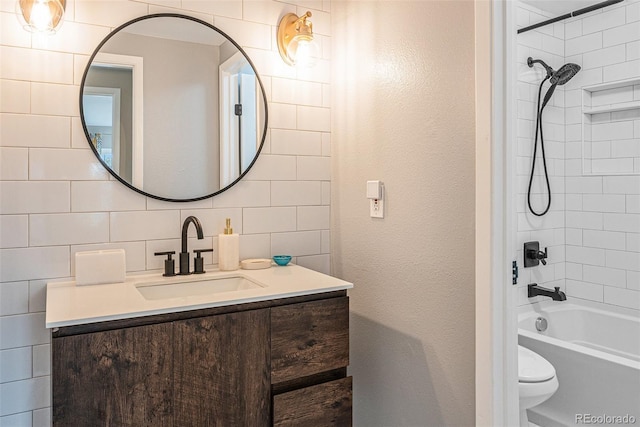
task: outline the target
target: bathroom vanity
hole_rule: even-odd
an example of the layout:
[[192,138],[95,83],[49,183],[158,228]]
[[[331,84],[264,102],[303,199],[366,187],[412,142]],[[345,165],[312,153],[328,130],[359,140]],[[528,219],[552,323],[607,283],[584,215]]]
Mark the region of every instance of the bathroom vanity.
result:
[[208,273],[199,277],[180,278],[176,284],[189,293],[194,281],[218,284],[220,279],[239,278],[255,283],[257,287],[189,295],[142,293],[140,288],[174,286],[170,278],[160,278],[159,274],[128,277],[126,283],[77,287],[73,282],[47,284],[47,326],[53,329],[52,348],[53,426],[98,425],[139,426],[310,426],[351,426],[352,381],[345,372],[349,361],[349,304],[346,291],[352,284],[294,265],[264,270]]

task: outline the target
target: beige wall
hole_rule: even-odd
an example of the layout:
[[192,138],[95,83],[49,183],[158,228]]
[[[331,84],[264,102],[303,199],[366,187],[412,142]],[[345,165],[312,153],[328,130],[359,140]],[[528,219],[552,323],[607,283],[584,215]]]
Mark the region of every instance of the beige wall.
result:
[[[474,30],[474,6],[472,1],[333,1],[332,10],[333,103],[332,108],[332,259],[334,275],[356,283],[351,295],[351,373],[354,377],[354,422],[358,426],[474,426]],[[377,179],[384,181],[387,193],[385,219],[369,219],[364,182]]]

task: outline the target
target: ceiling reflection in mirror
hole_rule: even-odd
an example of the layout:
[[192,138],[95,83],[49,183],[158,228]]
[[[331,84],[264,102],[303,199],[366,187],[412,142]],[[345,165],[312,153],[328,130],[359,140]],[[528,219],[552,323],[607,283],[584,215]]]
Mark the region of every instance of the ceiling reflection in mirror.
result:
[[84,75],[81,91],[81,117],[90,145],[103,164],[122,182],[134,189],[154,198],[175,201],[186,201],[206,198],[225,190],[242,178],[255,161],[261,150],[266,131],[267,111],[265,94],[260,80],[251,62],[239,46],[225,34],[211,25],[193,18],[171,14],[161,14],[142,17],[121,26],[104,40],[93,55]]

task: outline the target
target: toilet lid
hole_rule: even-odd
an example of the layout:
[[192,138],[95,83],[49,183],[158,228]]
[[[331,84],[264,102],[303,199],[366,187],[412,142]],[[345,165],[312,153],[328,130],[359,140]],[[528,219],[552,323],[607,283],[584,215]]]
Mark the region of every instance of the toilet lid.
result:
[[552,364],[538,354],[526,348],[519,345],[518,348],[518,366],[519,382],[525,382],[530,383],[537,382],[541,382],[549,380],[555,376],[555,370]]

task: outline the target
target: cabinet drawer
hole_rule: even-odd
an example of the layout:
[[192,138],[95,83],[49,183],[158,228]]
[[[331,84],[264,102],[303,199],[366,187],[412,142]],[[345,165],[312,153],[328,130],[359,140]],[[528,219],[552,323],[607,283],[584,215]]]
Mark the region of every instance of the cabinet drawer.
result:
[[349,297],[342,297],[304,303],[287,305],[271,309],[271,383],[274,384],[339,368],[346,367],[349,363]]
[[271,382],[274,384],[335,369],[346,367],[349,363],[349,307],[348,296],[271,308],[271,326],[272,330],[271,349]]
[[297,390],[275,396],[273,405],[274,427],[297,426],[312,427],[341,426],[352,426],[352,377],[345,378]]

